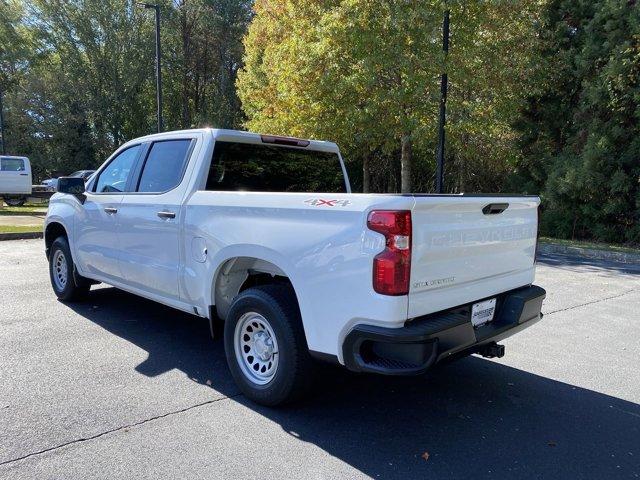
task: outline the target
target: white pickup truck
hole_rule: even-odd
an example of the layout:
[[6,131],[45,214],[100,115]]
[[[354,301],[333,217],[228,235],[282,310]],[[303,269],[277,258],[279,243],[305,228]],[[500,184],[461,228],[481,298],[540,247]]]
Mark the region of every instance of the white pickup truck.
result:
[[32,193],[32,173],[30,161],[27,157],[11,156],[0,156],[0,208],[2,205],[2,198],[9,206],[22,206]]
[[82,299],[93,283],[102,282],[210,320],[212,333],[217,322],[224,322],[224,343],[229,367],[237,384],[248,397],[262,404],[276,405],[298,397],[313,383],[316,359],[342,364],[352,371],[399,375],[421,374],[440,361],[476,353],[489,357],[502,356],[505,348],[497,342],[539,321],[545,291],[534,284],[539,198],[521,196],[352,194],[341,154],[334,143],[214,129],[201,129],[153,135],[130,141],[114,152],[85,186],[83,179],[62,177],[47,214],[44,233],[52,287],[62,301]]

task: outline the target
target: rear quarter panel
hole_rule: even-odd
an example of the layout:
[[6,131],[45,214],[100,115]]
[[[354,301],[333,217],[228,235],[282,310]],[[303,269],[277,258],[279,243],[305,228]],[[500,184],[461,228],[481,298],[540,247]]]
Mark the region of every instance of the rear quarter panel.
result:
[[[340,356],[339,347],[343,338],[354,324],[363,323],[401,326],[407,315],[407,298],[383,296],[374,292],[372,286],[372,257],[384,248],[384,237],[366,228],[366,214],[373,208],[409,209],[412,203],[410,198],[369,195],[227,192],[212,192],[198,191],[187,201],[185,219],[185,271],[182,278],[186,301],[205,306],[214,304],[212,289],[219,268],[228,259],[241,256],[258,258],[274,264],[289,277],[296,292],[310,349]],[[193,238],[199,238],[198,245],[205,243],[208,253],[206,261],[202,263],[195,260],[200,253],[192,249]],[[317,199],[342,200],[333,206],[313,205]]]

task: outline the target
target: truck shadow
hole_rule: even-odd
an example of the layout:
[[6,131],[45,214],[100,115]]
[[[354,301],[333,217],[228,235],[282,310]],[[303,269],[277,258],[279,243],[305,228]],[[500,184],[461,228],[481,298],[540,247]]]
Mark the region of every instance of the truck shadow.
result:
[[416,478],[634,478],[640,474],[640,405],[536,375],[495,362],[473,357],[437,369],[424,378],[394,378],[351,374],[339,368],[328,368],[309,401],[281,409],[270,409],[257,406],[238,394],[225,364],[222,340],[210,340],[206,321],[112,288],[100,288],[91,292],[89,303],[73,305],[76,312],[99,326],[147,351],[149,359],[134,367],[141,375],[154,376],[173,369],[181,370],[193,381],[204,384],[275,422],[288,434],[300,441],[312,444],[370,477],[407,479]]

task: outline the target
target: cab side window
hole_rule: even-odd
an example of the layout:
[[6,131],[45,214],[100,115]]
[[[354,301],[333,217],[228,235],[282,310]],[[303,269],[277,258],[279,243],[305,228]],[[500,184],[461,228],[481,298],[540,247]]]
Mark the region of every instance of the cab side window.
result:
[[153,193],[162,193],[173,189],[181,182],[188,158],[188,155],[192,141],[191,139],[179,139],[177,140],[166,140],[154,142],[151,147],[143,167],[137,190],[138,192]]
[[126,191],[127,182],[132,171],[141,148],[141,145],[135,145],[122,152],[111,161],[100,174],[96,181],[94,191],[98,193],[117,193]]
[[25,167],[24,160],[21,159],[3,158],[0,161],[0,171],[25,171]]

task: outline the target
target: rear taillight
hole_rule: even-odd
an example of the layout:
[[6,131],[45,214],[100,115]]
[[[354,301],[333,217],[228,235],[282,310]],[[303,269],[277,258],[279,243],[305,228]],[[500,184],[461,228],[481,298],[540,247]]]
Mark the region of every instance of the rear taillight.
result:
[[385,236],[386,242],[386,249],[374,257],[373,272],[373,288],[378,293],[386,295],[406,295],[409,291],[411,256],[411,237],[412,233],[411,212],[406,210],[380,210],[370,212],[367,221],[368,228]]

